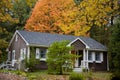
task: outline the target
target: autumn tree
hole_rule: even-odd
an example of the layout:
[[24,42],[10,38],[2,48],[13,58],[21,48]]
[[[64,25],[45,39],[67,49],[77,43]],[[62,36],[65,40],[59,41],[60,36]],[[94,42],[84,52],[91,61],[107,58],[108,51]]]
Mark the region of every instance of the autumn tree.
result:
[[67,0],[57,0],[59,1],[51,0],[41,0],[39,1],[38,1],[32,13],[32,14],[28,20],[26,26],[25,24],[25,29],[30,31],[34,30],[32,31],[48,32],[56,33],[65,34],[82,35],[84,35],[86,31],[87,31],[91,28],[89,27],[83,27],[83,25],[84,23],[79,21],[77,18],[78,18],[79,13],[75,4],[73,1],[74,0],[65,1]]
[[71,34],[79,36],[80,35],[85,35],[90,31],[91,27],[96,26],[101,26],[105,25],[109,23],[109,20],[112,12],[112,15],[114,11],[117,10],[118,6],[117,4],[117,0],[113,0],[114,5],[114,9],[111,8],[111,0],[82,0],[81,2],[78,0],[74,0],[74,3],[73,0],[66,1],[64,0],[57,1],[53,0],[41,0],[39,1],[38,1],[33,11],[31,16],[28,20],[26,25],[25,26],[26,30],[30,30],[44,32],[52,32],[66,34]]
[[52,0],[39,0],[36,5],[32,13],[32,14],[27,22],[27,24],[25,26],[26,29],[31,31],[31,30],[35,31],[46,32],[52,32],[63,33],[63,32],[60,28],[58,24],[59,23],[58,20],[61,20],[59,19],[64,18],[62,14],[64,12],[66,12],[67,8],[68,8],[72,7],[69,5],[73,5],[72,2],[73,4],[72,0],[67,1],[63,0],[56,0],[58,1]]
[[15,30],[19,28],[19,29],[23,29],[24,23],[25,25],[26,20],[29,16],[29,14],[31,11],[34,5],[37,0],[0,0],[0,62],[4,61],[6,59],[7,55],[6,48],[8,47],[8,43],[13,35],[15,31]]
[[8,34],[8,30],[7,32],[5,25],[4,27],[4,23],[8,22],[6,23],[13,22],[14,22],[14,20],[11,16],[10,12],[12,9],[12,7],[11,0],[1,0],[0,3],[0,63],[7,58],[5,57],[6,53],[6,48],[8,44],[8,42],[6,41],[6,37]]

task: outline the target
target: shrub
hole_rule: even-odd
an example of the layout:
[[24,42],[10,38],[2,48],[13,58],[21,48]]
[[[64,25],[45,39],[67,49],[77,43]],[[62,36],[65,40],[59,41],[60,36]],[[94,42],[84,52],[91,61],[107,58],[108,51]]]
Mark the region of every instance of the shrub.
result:
[[64,72],[68,72],[72,71],[72,67],[70,66],[74,66],[71,64],[73,63],[71,59],[77,57],[75,55],[71,54],[69,54],[69,51],[73,48],[69,46],[67,46],[69,42],[70,41],[62,41],[60,42],[54,42],[48,49],[49,52],[47,54],[47,61],[48,69],[48,73],[57,74],[64,74]]
[[83,76],[82,74],[73,72],[73,73],[70,74],[69,80],[85,80],[84,74]]
[[33,72],[36,70],[35,65],[41,62],[37,59],[35,59],[35,55],[34,51],[35,53],[35,48],[33,47],[32,46],[31,50],[29,62],[28,62],[26,58],[26,68],[29,68],[28,71]]

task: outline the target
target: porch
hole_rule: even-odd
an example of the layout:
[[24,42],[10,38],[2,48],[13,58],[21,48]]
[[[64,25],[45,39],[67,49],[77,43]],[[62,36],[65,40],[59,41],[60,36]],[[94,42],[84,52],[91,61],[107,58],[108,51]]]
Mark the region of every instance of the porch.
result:
[[71,53],[77,55],[81,57],[75,58],[73,68],[74,66],[74,70],[72,71],[78,72],[82,72],[84,68],[85,69],[89,70],[89,68],[88,64],[89,66],[88,61],[88,50],[85,49],[81,50],[72,50]]

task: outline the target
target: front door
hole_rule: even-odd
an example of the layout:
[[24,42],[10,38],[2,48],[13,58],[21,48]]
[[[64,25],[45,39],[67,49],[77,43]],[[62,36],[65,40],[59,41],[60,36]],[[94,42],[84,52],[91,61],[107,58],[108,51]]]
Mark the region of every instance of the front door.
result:
[[79,60],[78,63],[80,67],[81,65],[81,60],[83,60],[83,50],[79,50],[79,53],[77,53],[81,56],[77,59]]
[[81,56],[79,58],[75,58],[75,67],[80,67],[81,63],[81,60],[83,60],[83,50],[77,50],[76,53],[76,55]]

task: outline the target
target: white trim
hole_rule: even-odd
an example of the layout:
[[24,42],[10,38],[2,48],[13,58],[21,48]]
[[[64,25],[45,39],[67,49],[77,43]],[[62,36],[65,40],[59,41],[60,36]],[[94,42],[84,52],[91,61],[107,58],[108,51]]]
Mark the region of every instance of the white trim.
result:
[[[78,65],[79,62],[79,59],[77,58],[75,58],[75,67],[79,67],[79,63]],[[75,54],[78,55],[78,51],[79,50],[75,51]]]
[[16,43],[18,40],[18,34],[16,34],[15,39]]
[[87,49],[92,51],[94,50],[95,51],[107,51],[107,48],[106,50],[100,49]]
[[30,53],[30,48],[31,47],[27,46],[27,60],[29,63]]
[[29,44],[18,31],[17,29],[13,36],[9,44],[7,49],[8,49],[15,38],[17,33],[18,34],[19,34],[21,38],[25,41],[26,45],[30,45]]
[[95,56],[95,52],[92,52],[92,60],[95,61],[96,61],[95,58],[96,54]]
[[24,60],[26,57],[26,48],[22,48],[21,50],[20,48],[20,60]]
[[17,31],[16,31],[25,42],[27,46],[28,45],[30,44],[24,39],[24,37]]
[[36,59],[40,59],[40,49],[38,48],[36,48],[36,52],[35,57]]
[[12,53],[12,65],[13,67],[16,61],[15,58],[15,50],[13,50]]
[[40,58],[40,61],[46,61],[46,58]]
[[76,39],[69,43],[67,46],[71,46],[71,44],[78,40],[79,40],[87,47],[85,48],[90,48],[84,41],[79,38],[76,38]]
[[13,50],[12,53],[12,60],[15,60],[15,50]]
[[45,47],[48,48],[49,46],[36,44],[29,44],[29,46],[41,47]]
[[103,53],[102,51],[100,54],[101,61],[103,61],[104,58]]

